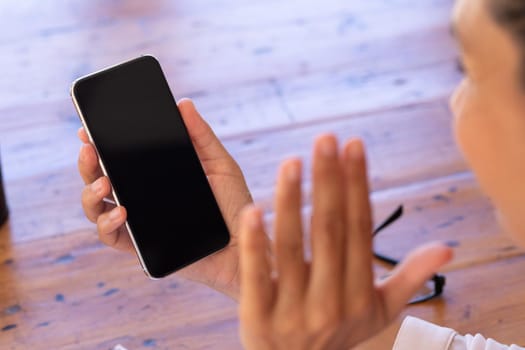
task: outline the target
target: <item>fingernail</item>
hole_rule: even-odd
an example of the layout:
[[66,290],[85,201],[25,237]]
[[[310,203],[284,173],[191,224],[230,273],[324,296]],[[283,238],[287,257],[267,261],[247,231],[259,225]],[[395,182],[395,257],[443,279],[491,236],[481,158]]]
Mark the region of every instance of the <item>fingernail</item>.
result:
[[120,218],[120,209],[117,207],[112,210],[111,210],[109,214],[109,218],[111,221],[115,221]]
[[96,181],[91,184],[91,189],[95,194],[99,195],[102,191],[102,179],[97,179]]
[[296,182],[300,180],[301,172],[301,166],[299,162],[293,162],[289,164],[285,170],[285,175],[288,181],[291,182]]
[[251,230],[258,230],[262,227],[261,214],[259,209],[255,208],[254,208],[250,210],[249,218],[248,219],[248,223]]
[[321,145],[320,146],[322,154],[326,157],[332,157],[336,155],[337,151],[337,145],[334,139],[332,138],[326,137],[321,141]]
[[363,157],[363,146],[361,141],[357,140],[352,140],[349,144],[349,146],[347,152],[348,157],[353,160],[357,160]]

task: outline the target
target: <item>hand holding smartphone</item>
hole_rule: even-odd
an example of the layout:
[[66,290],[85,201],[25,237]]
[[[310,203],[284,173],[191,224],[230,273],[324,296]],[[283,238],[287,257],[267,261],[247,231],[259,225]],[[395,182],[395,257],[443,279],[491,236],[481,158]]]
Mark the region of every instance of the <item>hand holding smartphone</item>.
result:
[[115,200],[120,205],[126,207],[128,214],[126,225],[144,270],[151,278],[161,278],[227,246],[230,237],[225,223],[193,146],[158,61],[150,56],[144,56],[76,80],[72,88],[72,96],[86,131],[98,154],[101,168],[111,181]]

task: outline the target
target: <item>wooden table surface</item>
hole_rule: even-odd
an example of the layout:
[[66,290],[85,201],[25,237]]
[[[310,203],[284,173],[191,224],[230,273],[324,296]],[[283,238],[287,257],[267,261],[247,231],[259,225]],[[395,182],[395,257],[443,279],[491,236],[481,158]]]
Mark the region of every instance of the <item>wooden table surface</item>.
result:
[[[271,200],[276,170],[280,161],[292,154],[308,158],[313,138],[321,132],[334,132],[342,138],[362,136],[369,149],[375,215],[380,219],[402,202],[407,215],[376,240],[377,249],[400,258],[419,243],[441,239],[456,247],[456,258],[446,269],[447,285],[442,299],[409,308],[404,312],[469,333],[480,332],[505,342],[525,343],[525,333],[521,331],[525,316],[525,256],[501,232],[489,201],[484,197],[453,142],[447,99],[461,75],[456,66],[456,49],[448,28],[452,0],[283,1],[275,0],[191,0],[163,1],[3,0],[0,5],[0,141],[4,176],[11,216],[9,224],[0,229],[0,349],[109,349],[118,342],[132,349],[239,349],[236,303],[203,286],[173,276],[159,282],[147,281],[134,257],[113,251],[97,242],[95,227],[84,218],[80,204],[81,181],[76,170],[76,157],[80,144],[75,135],[80,124],[69,97],[69,86],[76,77],[146,52],[156,55],[163,64],[175,95],[191,97],[241,166],[256,200],[263,205],[271,219]],[[359,348],[366,349],[389,349],[400,322]]]

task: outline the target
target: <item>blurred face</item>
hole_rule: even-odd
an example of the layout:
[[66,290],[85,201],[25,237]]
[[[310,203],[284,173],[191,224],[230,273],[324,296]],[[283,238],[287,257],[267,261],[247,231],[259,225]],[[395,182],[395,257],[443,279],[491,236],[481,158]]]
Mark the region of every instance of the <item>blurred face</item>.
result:
[[500,219],[503,225],[514,237],[525,245],[525,85],[521,85],[520,74],[520,63],[521,57],[518,47],[507,30],[494,21],[489,12],[487,1],[499,0],[457,0],[453,20],[454,29],[460,48],[462,61],[465,71],[465,77],[452,98],[451,105],[454,115],[454,127],[456,139],[467,160],[474,171],[483,189],[490,197],[498,210]]

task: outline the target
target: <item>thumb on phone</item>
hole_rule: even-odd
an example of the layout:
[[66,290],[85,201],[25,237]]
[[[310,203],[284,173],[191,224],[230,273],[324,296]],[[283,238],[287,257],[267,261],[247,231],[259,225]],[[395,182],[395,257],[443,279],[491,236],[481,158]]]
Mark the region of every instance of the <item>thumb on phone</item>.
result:
[[201,162],[205,160],[215,160],[227,158],[231,158],[229,154],[208,124],[202,117],[196,109],[195,105],[191,99],[183,98],[178,102],[178,106],[191,139]]

